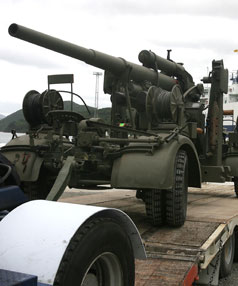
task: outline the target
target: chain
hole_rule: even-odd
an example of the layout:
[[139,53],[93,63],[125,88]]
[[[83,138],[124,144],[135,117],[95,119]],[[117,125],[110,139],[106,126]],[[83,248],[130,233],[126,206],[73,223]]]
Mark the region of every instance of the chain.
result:
[[222,246],[222,240],[220,237],[219,245],[219,249],[217,255],[215,264],[210,278],[208,286],[212,286],[212,283],[217,269],[219,262],[221,254],[223,244]]

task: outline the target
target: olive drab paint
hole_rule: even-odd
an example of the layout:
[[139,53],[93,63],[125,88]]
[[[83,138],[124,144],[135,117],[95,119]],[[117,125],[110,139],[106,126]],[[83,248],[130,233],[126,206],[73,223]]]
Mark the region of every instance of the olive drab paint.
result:
[[[57,200],[65,186],[80,188],[109,184],[115,188],[137,189],[137,196],[145,202],[147,215],[154,225],[166,223],[175,226],[181,226],[186,219],[187,199],[187,186],[200,187],[202,181],[213,182],[223,182],[238,178],[237,160],[238,150],[238,133],[223,134],[223,93],[227,93],[228,83],[228,71],[224,68],[222,60],[212,61],[212,70],[208,77],[203,78],[203,83],[211,84],[210,98],[207,115],[204,114],[205,106],[201,98],[204,92],[202,84],[194,84],[192,76],[185,70],[184,66],[171,60],[169,49],[167,60],[150,51],[143,50],[139,55],[140,65],[90,49],[84,48],[13,23],[9,28],[9,35],[68,56],[104,70],[104,92],[111,95],[111,124],[105,124],[100,118],[85,118],[76,112],[64,110],[62,99],[58,91],[49,89],[42,93],[35,91],[28,92],[24,99],[23,112],[29,124],[29,133],[21,139],[14,139],[2,149],[2,153],[13,163],[16,153],[21,157],[28,152],[36,162],[36,166],[29,161],[34,172],[23,173],[23,165],[19,163],[15,164],[26,192],[30,198],[45,198]],[[42,173],[49,184],[43,195],[39,187],[42,183]]]

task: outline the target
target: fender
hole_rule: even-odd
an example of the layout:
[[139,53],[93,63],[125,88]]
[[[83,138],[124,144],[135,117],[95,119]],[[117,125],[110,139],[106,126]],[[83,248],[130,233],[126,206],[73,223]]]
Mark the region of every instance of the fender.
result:
[[[0,269],[26,273],[38,276],[39,282],[49,285],[53,285],[54,281],[60,262],[76,231],[88,220],[94,218],[112,218],[118,221],[130,238],[135,258],[146,259],[146,254],[138,230],[130,218],[123,212],[119,210],[100,207],[80,205],[40,200],[35,200],[24,204],[18,207],[8,214],[0,223]],[[13,229],[15,234],[13,236]]]
[[112,187],[117,188],[142,189],[171,189],[173,182],[175,158],[179,149],[182,149],[186,151],[188,156],[189,174],[189,179],[188,183],[190,187],[201,187],[201,170],[198,155],[193,143],[188,137],[179,134],[176,139],[172,140],[168,143],[165,142],[158,147],[158,149],[154,149],[153,153],[143,152],[136,152],[136,149],[123,154],[121,157],[116,159],[113,164],[111,183]]
[[[39,176],[40,170],[43,162],[43,158],[33,151],[31,149],[29,145],[29,135],[23,135],[12,140],[7,144],[1,148],[1,152],[9,161],[13,163],[20,178],[20,181],[29,181],[33,182],[37,180]],[[42,145],[47,142],[45,139],[36,139],[37,143]]]

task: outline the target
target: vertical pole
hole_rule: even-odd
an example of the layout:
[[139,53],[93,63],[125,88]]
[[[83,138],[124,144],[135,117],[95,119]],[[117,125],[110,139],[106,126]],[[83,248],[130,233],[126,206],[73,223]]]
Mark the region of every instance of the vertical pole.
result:
[[95,103],[94,118],[97,118],[98,117],[98,113],[99,97],[99,76],[103,75],[102,74],[101,72],[95,72],[92,74],[96,76],[95,92]]
[[73,111],[73,85],[71,82],[71,111]]
[[223,93],[227,93],[228,89],[228,70],[224,69],[223,62],[222,60],[218,61],[213,60],[212,65],[212,72],[208,82],[210,82],[211,86],[209,104],[207,119],[207,130],[208,146],[206,164],[213,166],[222,166],[222,156],[223,134]]

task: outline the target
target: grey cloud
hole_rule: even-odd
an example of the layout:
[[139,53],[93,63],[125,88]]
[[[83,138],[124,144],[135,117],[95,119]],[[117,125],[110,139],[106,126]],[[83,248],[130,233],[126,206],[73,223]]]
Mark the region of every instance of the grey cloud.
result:
[[40,56],[37,54],[32,54],[26,51],[24,52],[17,50],[18,51],[9,50],[2,48],[0,48],[0,59],[8,62],[14,64],[21,65],[32,66],[44,69],[45,68],[59,68],[64,66],[59,63],[55,62],[48,59]]
[[12,113],[22,108],[22,104],[20,103],[15,103],[3,101],[0,101],[0,114],[2,114],[7,115]]
[[174,49],[178,48],[189,49],[205,50],[209,50],[214,53],[223,55],[227,54],[231,54],[233,51],[237,46],[237,44],[236,39],[221,37],[223,38],[212,38],[212,35],[211,38],[207,39],[203,39],[191,40],[188,39],[184,40],[175,40],[173,39],[164,41],[163,39],[157,40],[152,40],[151,43],[154,46],[162,47],[166,49],[174,48]]
[[105,13],[113,15],[113,16],[118,15],[120,16],[125,15],[141,15],[139,16],[157,15],[176,14],[208,16],[215,17],[232,18],[237,19],[238,1],[234,0],[229,0],[225,1],[221,0],[199,1],[193,1],[179,0],[181,1],[173,0],[162,1],[158,0],[150,0],[146,1],[140,0],[130,0],[126,1],[116,0],[102,0],[100,1],[88,0],[80,4],[84,9],[88,9],[90,12],[94,11],[97,13]]

